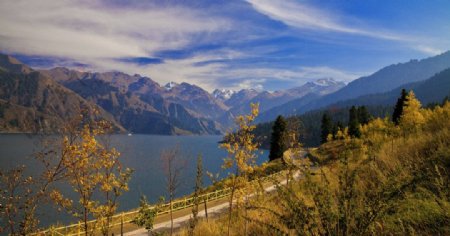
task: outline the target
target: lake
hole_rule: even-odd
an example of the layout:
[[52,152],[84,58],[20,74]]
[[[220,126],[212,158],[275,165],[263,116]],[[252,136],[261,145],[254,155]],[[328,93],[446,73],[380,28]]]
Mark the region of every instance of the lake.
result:
[[[222,163],[227,154],[226,151],[219,148],[218,143],[222,138],[222,136],[176,136],[142,135],[135,134],[131,136],[123,135],[111,135],[111,143],[121,154],[120,159],[124,167],[135,169],[129,185],[130,190],[120,197],[120,211],[132,209],[138,207],[139,199],[142,194],[146,195],[150,202],[156,202],[160,196],[166,196],[165,181],[160,162],[160,154],[162,150],[172,148],[178,146],[185,159],[187,160],[187,165],[182,175],[182,183],[177,192],[176,196],[182,196],[191,193],[194,187],[197,155],[201,154],[203,157],[203,163],[204,169],[212,173],[221,173],[222,178],[225,174],[221,169]],[[2,134],[0,137],[0,168],[3,170],[19,165],[24,165],[34,167],[28,169],[29,173],[36,174],[40,168],[38,168],[39,164],[32,156],[33,152],[40,150],[40,137],[20,134]],[[52,210],[41,213],[45,215],[42,220],[42,225],[48,225],[57,221],[65,223],[75,221],[67,216],[59,215]],[[257,161],[258,165],[267,160],[268,153],[265,150],[259,157]],[[205,175],[203,183],[210,184],[211,182]]]

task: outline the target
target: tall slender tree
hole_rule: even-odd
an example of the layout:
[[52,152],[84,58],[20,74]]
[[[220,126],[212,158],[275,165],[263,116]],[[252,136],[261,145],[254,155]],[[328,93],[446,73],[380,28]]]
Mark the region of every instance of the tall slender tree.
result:
[[169,195],[170,214],[171,226],[170,235],[173,235],[173,208],[172,204],[176,193],[181,183],[181,176],[182,170],[184,170],[186,166],[186,161],[180,154],[180,150],[178,146],[174,148],[168,149],[162,151],[160,156],[164,173],[166,178],[167,191]]
[[[231,169],[235,164],[235,173],[230,175],[231,192],[229,200],[229,206],[227,235],[230,235],[231,222],[232,216],[234,198],[236,193],[236,189],[240,186],[243,190],[240,194],[240,199],[236,199],[238,204],[243,200],[248,204],[247,192],[248,190],[248,175],[252,173],[256,164],[255,161],[257,157],[257,152],[260,144],[254,142],[255,136],[253,132],[256,127],[253,123],[259,113],[259,103],[255,104],[251,103],[251,113],[247,115],[241,115],[236,118],[236,123],[238,127],[238,131],[234,133],[228,133],[226,142],[219,146],[228,152],[228,157],[224,159],[224,163],[222,167],[225,169]],[[245,221],[245,229],[247,229],[247,221]]]
[[414,92],[410,91],[407,96],[407,99],[404,105],[403,109],[403,113],[401,117],[400,118],[400,126],[401,126],[407,131],[411,131],[417,129],[418,126],[424,123],[425,123],[425,119],[421,111],[421,105],[420,101],[416,98]]
[[371,117],[366,107],[365,106],[361,106],[357,108],[358,116],[358,120],[361,125],[363,125],[368,124],[371,118]]
[[355,137],[360,137],[361,134],[359,128],[360,123],[358,117],[358,111],[355,106],[352,106],[350,110],[349,111],[349,116],[348,131],[350,136]]
[[321,126],[321,143],[326,143],[329,134],[332,133],[333,128],[333,124],[331,118],[328,113],[324,113],[322,117]]
[[[197,160],[197,165],[196,180],[194,189],[193,204],[192,212],[193,216],[190,220],[189,223],[189,235],[194,235],[194,231],[196,226],[198,222],[198,216],[200,200],[199,196],[202,190],[203,186],[203,170],[202,155],[198,155]],[[206,211],[206,204],[205,206],[205,213]]]
[[284,118],[280,115],[279,115],[273,125],[272,130],[271,142],[270,149],[269,160],[272,161],[276,159],[278,159],[282,157],[284,152],[287,150],[286,137],[287,133],[286,129],[287,127],[287,123]]
[[401,94],[401,95],[398,99],[394,109],[394,111],[392,115],[392,121],[396,124],[394,125],[399,125],[401,116],[402,116],[403,110],[404,105],[407,100],[407,93],[405,89],[402,89]]

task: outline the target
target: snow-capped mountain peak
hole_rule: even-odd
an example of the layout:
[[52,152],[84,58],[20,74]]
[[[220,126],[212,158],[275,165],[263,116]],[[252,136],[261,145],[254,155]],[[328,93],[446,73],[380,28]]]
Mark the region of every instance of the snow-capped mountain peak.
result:
[[170,81],[172,82],[167,83],[164,87],[166,90],[170,90],[178,85],[177,83]]
[[227,89],[215,89],[212,94],[215,99],[218,99],[224,101],[229,99],[236,91]]
[[320,86],[326,86],[335,85],[339,83],[343,83],[338,81],[337,81],[332,78],[321,78],[323,79],[318,79],[315,81],[311,83],[315,83],[313,84]]

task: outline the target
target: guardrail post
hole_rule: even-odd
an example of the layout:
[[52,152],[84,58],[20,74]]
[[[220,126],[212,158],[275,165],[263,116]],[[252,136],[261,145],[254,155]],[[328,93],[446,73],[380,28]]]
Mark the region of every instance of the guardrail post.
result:
[[78,221],[77,234],[79,236],[81,236],[81,223],[82,222]]

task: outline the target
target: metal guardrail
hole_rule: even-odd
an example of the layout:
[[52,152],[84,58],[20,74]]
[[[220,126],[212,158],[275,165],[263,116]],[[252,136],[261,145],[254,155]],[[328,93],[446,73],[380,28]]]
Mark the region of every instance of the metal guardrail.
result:
[[[47,235],[56,236],[60,235],[75,236],[80,236],[85,234],[82,221],[77,223],[65,226],[57,227],[50,227],[49,229],[32,234],[33,235]],[[132,222],[138,214],[139,210],[138,209],[127,212],[119,213],[113,216],[111,220],[110,227],[121,225]],[[200,202],[204,201],[208,202],[223,198],[231,195],[231,188],[226,188],[224,189],[216,190],[216,191],[203,194],[199,196]],[[194,197],[190,197],[177,200],[172,202],[172,210],[173,212],[181,210],[190,207],[194,206]],[[170,212],[170,203],[166,203],[158,207],[158,211],[156,216],[167,214]],[[259,180],[264,181],[271,178],[275,178],[282,175],[284,171],[281,171],[265,177],[260,179],[251,181],[251,182],[255,182]],[[98,223],[97,220],[92,220],[87,222],[90,226],[94,226]],[[151,207],[154,208],[155,206]]]

